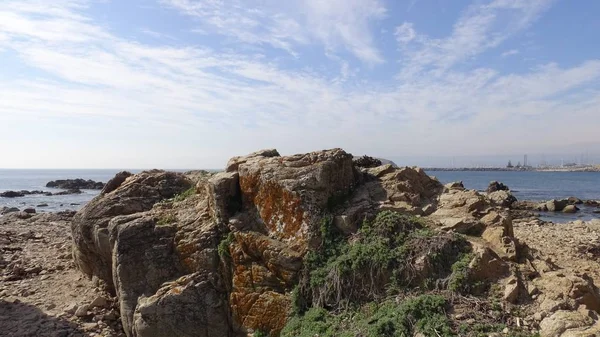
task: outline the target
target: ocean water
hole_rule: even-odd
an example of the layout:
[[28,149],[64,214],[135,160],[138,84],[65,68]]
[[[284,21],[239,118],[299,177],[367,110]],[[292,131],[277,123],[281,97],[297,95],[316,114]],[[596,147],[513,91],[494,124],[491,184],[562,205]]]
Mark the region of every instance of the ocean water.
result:
[[[466,188],[482,191],[486,189],[490,181],[500,181],[510,187],[514,195],[520,200],[543,200],[567,198],[573,196],[583,199],[600,200],[600,173],[590,172],[549,172],[469,171],[428,171],[427,173],[438,178],[443,183],[458,181],[463,181]],[[105,183],[121,170],[70,170],[0,169],[0,192],[8,190],[40,190],[54,192],[62,191],[58,189],[45,188],[46,183],[53,180],[82,178],[97,181],[101,181]],[[78,210],[98,194],[99,190],[83,190],[84,193],[77,195],[53,196],[34,195],[17,198],[0,198],[0,206],[16,207],[20,209],[31,207],[37,208],[37,212],[67,210]],[[541,216],[556,221],[568,221],[578,218],[586,219],[600,218],[600,214],[595,214],[593,208],[583,208],[581,212],[575,215],[552,214],[546,213]],[[35,207],[43,203],[48,204],[48,207]],[[141,170],[127,170],[134,173]]]
[[[63,190],[44,187],[46,183],[53,180],[64,179],[72,179],[79,178],[100,181],[105,183],[121,170],[64,170],[10,169],[0,169],[0,192],[11,190],[17,191],[24,190],[38,190],[47,191],[55,193]],[[0,197],[0,206],[15,207],[22,209],[30,207],[34,207],[39,212],[51,212],[63,210],[77,210],[82,207],[94,197],[99,194],[100,190],[82,190],[82,194],[58,196],[30,195],[22,197],[12,198],[6,198]],[[49,205],[46,207],[35,207],[44,203]]]
[[[474,189],[482,191],[486,190],[490,181],[498,181],[507,185],[518,200],[527,200],[540,201],[554,199],[561,199],[574,196],[583,200],[600,200],[600,172],[571,172],[499,171],[426,171],[429,175],[437,177],[443,183],[458,181],[463,181],[464,186],[469,189]],[[583,210],[577,214],[547,213],[540,213],[542,219],[558,222],[565,222],[577,219],[587,220],[595,218],[600,218],[600,214],[593,213],[597,208],[578,206]]]

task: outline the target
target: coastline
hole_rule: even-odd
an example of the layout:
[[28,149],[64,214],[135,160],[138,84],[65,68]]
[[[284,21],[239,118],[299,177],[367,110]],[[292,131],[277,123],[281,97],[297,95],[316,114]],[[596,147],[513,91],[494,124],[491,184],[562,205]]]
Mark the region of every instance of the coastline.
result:
[[570,167],[536,168],[528,168],[522,169],[499,167],[473,167],[451,168],[437,167],[423,168],[423,170],[428,171],[455,171],[460,172],[464,171],[485,172],[494,172],[498,171],[505,172],[600,172],[600,166],[590,166],[590,167],[568,168]]

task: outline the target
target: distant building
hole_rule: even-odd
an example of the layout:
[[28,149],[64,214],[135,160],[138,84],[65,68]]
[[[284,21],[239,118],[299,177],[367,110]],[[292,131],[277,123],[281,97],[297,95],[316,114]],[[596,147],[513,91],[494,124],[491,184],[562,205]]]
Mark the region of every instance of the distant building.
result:
[[513,168],[515,166],[513,166],[511,161],[509,159],[508,165],[505,167],[509,168]]

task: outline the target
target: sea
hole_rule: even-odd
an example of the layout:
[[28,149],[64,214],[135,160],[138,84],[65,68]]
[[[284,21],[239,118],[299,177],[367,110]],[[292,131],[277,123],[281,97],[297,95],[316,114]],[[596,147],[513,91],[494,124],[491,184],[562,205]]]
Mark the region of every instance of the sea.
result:
[[[462,181],[466,188],[485,191],[491,181],[499,181],[508,186],[515,197],[520,200],[543,201],[553,199],[562,199],[570,197],[576,197],[583,200],[600,200],[600,172],[552,172],[530,171],[425,171],[431,176],[437,177],[440,182],[445,183],[457,181]],[[561,222],[567,222],[576,219],[587,220],[600,218],[600,214],[593,213],[597,208],[583,206],[578,206],[582,211],[575,214],[551,213],[540,213],[540,217],[546,221]]]
[[[40,190],[54,193],[62,191],[61,189],[49,188],[45,187],[48,182],[53,180],[82,178],[86,180],[90,179],[96,181],[100,181],[105,183],[113,177],[117,173],[124,170],[112,169],[96,169],[76,170],[54,169],[0,169],[0,193],[9,190],[17,191],[24,190]],[[100,193],[100,190],[82,190],[82,194],[47,196],[40,194],[14,198],[6,198],[0,197],[0,208],[5,206],[10,207],[15,207],[21,209],[32,207],[38,212],[52,212],[68,210],[78,210]],[[138,172],[142,170],[127,170],[133,173]],[[38,206],[46,203],[49,206],[39,207]]]
[[[509,186],[517,199],[522,200],[533,200],[537,201],[566,198],[573,196],[583,199],[600,200],[600,172],[554,172],[514,171],[427,171],[428,174],[436,177],[443,183],[462,181],[466,188],[484,191],[491,181],[499,181]],[[53,180],[82,178],[97,181],[106,182],[123,169],[95,169],[81,170],[47,169],[0,169],[0,192],[11,190],[39,190],[57,192],[62,190],[45,187],[46,183]],[[22,208],[34,207],[39,212],[52,212],[64,210],[78,210],[98,194],[99,190],[83,190],[82,194],[58,196],[33,195],[17,198],[0,198],[0,208],[4,206]],[[600,218],[600,214],[593,213],[594,208],[582,207],[582,211],[574,215],[541,213],[542,218],[556,222],[564,222],[579,218],[585,220]],[[135,173],[142,170],[126,170]],[[44,207],[36,207],[42,204],[48,204]]]

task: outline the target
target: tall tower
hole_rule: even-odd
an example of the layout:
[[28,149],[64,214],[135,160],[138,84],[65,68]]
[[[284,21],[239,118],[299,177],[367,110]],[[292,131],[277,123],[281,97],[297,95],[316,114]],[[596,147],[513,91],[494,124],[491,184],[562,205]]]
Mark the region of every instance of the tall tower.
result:
[[524,162],[523,166],[526,167],[528,166],[528,157],[526,153],[524,156]]

